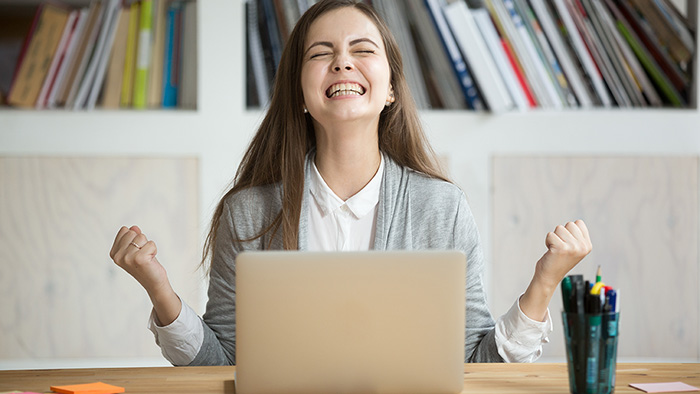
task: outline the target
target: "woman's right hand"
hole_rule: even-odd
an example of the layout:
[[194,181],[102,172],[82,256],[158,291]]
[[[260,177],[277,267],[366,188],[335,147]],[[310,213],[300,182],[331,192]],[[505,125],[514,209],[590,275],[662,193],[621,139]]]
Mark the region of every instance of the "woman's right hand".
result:
[[153,304],[160,324],[168,325],[178,317],[181,307],[181,303],[171,286],[165,269],[156,258],[157,250],[156,244],[145,236],[138,226],[127,227],[123,226],[118,232],[110,252],[110,256],[116,264],[132,276],[142,285],[149,295]]
[[156,258],[157,249],[156,245],[152,240],[148,240],[137,225],[130,228],[123,226],[119,231],[110,252],[110,256],[116,264],[136,279],[150,295],[157,293],[163,289],[167,289],[169,285],[166,271]]

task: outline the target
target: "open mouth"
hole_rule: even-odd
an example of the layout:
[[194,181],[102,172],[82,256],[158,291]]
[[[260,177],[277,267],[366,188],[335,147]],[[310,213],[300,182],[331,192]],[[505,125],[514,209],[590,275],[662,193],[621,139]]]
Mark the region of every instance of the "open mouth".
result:
[[340,96],[351,95],[363,95],[365,92],[365,88],[360,85],[356,83],[337,83],[330,86],[326,91],[326,95],[328,98],[332,98]]

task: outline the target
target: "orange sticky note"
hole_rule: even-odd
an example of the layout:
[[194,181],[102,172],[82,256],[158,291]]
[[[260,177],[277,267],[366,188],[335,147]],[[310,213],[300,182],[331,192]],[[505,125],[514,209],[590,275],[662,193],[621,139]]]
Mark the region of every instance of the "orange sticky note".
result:
[[113,394],[126,392],[124,388],[107,384],[100,382],[95,382],[97,383],[82,384],[67,386],[53,386],[49,388],[55,392],[65,394]]

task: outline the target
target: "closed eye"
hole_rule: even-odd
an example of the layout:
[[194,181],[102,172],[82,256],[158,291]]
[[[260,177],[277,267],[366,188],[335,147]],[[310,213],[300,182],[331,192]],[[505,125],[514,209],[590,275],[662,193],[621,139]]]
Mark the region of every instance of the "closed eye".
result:
[[317,53],[310,56],[310,59],[312,59],[324,56],[330,55],[329,51],[324,53]]

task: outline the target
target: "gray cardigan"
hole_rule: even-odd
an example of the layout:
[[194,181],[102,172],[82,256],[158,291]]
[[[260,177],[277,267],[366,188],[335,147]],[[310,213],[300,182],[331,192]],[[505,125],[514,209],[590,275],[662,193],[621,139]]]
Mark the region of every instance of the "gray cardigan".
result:
[[[468,261],[466,286],[465,362],[502,362],[494,338],[494,322],[486,303],[482,276],[484,261],[477,228],[463,192],[456,186],[403,167],[384,155],[385,165],[379,199],[374,250],[456,249],[464,252]],[[282,240],[278,234],[271,241],[269,235],[243,243],[234,240],[253,238],[281,209],[280,186],[272,185],[248,189],[231,196],[225,202],[212,259],[206,311],[203,317],[204,339],[200,350],[190,365],[218,365],[235,364],[236,317],[235,261],[237,254],[244,250],[262,250],[271,242],[271,249],[282,249]],[[307,223],[310,194],[306,186],[303,196],[299,230],[299,250],[305,250],[307,245]],[[311,159],[307,159],[305,174],[305,185],[309,184]]]

